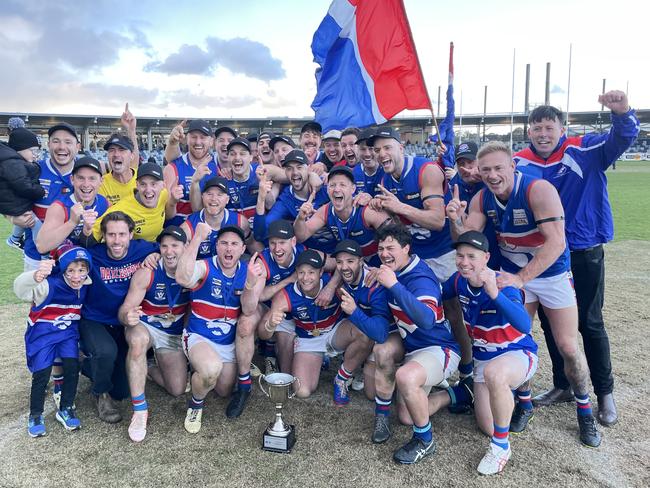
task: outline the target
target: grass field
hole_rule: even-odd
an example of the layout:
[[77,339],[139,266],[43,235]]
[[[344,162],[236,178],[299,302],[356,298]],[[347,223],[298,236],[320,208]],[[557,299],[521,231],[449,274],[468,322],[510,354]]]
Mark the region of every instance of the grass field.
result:
[[[520,486],[649,487],[650,479],[650,431],[644,399],[650,394],[650,351],[646,346],[650,330],[650,304],[647,299],[650,282],[650,241],[650,226],[646,188],[650,188],[650,163],[624,163],[609,174],[610,194],[614,209],[618,242],[608,245],[605,317],[610,335],[620,421],[614,428],[602,429],[604,441],[599,449],[582,448],[578,442],[574,405],[569,404],[538,410],[526,433],[512,437],[513,457],[502,476],[483,478],[474,471],[489,441],[478,432],[472,416],[453,416],[444,411],[431,418],[438,447],[435,455],[412,467],[396,466],[391,460],[391,452],[410,437],[410,428],[393,424],[394,435],[385,445],[375,446],[369,440],[374,405],[356,392],[349,406],[335,409],[331,399],[331,381],[336,369],[324,373],[318,390],[309,400],[291,400],[286,410],[287,419],[296,424],[298,440],[293,453],[286,455],[267,453],[260,449],[262,431],[273,416],[272,405],[256,387],[245,413],[237,420],[227,420],[223,414],[227,401],[208,395],[202,431],[194,437],[183,431],[186,398],[171,398],[156,386],[146,386],[151,413],[148,437],[142,445],[132,445],[127,436],[128,420],[113,426],[98,421],[86,378],[81,379],[76,403],[84,428],[79,432],[67,433],[56,423],[50,398],[46,405],[47,437],[30,440],[25,430],[30,377],[25,365],[23,339],[26,304],[15,305],[11,285],[14,276],[22,267],[18,253],[1,244],[0,321],[0,384],[0,454],[0,487],[111,487],[126,485],[134,487],[171,486],[283,487],[293,485],[308,487],[479,486]],[[537,325],[534,334],[540,345],[540,368],[534,380],[534,390],[542,390],[551,385],[550,363]],[[123,402],[122,411],[127,420],[130,415],[130,406]],[[3,221],[0,228],[4,237],[10,229]]]

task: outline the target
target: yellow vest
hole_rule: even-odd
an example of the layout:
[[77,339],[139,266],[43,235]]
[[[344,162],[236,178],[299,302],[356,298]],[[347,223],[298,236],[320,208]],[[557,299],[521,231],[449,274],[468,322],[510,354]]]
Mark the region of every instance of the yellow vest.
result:
[[134,196],[134,191],[136,187],[136,175],[134,171],[130,180],[126,183],[122,183],[116,180],[111,172],[108,173],[103,176],[102,182],[98,190],[98,193],[104,196],[113,205],[125,198]]
[[154,208],[147,208],[137,201],[133,194],[127,197],[123,198],[117,203],[111,206],[102,217],[98,218],[93,227],[93,233],[95,240],[100,241],[102,237],[100,228],[101,220],[108,214],[117,211],[121,211],[129,215],[135,221],[134,239],[143,239],[154,243],[162,230],[165,219],[165,207],[169,197],[167,189],[163,188],[159,198],[158,205]]

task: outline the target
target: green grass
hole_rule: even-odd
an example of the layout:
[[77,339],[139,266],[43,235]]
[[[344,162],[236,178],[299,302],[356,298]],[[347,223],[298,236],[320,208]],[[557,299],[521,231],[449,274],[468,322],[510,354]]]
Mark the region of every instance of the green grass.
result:
[[23,264],[22,255],[19,251],[7,246],[4,241],[10,235],[12,226],[6,218],[0,218],[0,304],[22,303],[13,292],[13,282],[16,276],[23,271]]

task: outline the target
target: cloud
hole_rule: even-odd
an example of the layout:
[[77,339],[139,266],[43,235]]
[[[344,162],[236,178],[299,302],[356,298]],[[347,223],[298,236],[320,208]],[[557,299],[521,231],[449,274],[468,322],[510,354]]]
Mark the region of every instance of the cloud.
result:
[[165,93],[165,97],[168,103],[202,109],[232,109],[241,108],[252,104],[259,100],[256,97],[248,95],[236,96],[219,96],[209,95],[203,92],[196,93],[186,89]]
[[262,43],[243,38],[237,38],[226,40],[215,37],[207,37],[206,42],[206,49],[193,45],[183,44],[178,51],[167,56],[164,61],[152,62],[145,66],[146,71],[156,71],[165,73],[169,75],[185,74],[208,75],[221,66],[236,74],[243,74],[249,77],[266,81],[282,79],[286,77],[286,73],[279,59],[273,57],[268,47]]
[[551,87],[550,92],[552,94],[565,94],[566,92],[566,90],[560,86],[556,84]]

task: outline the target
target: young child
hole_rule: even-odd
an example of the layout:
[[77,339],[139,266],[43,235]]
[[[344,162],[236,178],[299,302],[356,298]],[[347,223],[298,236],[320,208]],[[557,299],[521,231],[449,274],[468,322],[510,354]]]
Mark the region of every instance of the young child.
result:
[[32,375],[28,432],[31,437],[39,437],[46,434],[43,416],[45,393],[55,358],[62,358],[64,378],[60,407],[56,414],[56,419],[68,430],[76,430],[81,426],[74,407],[79,372],[78,349],[80,311],[86,295],[87,286],[91,282],[88,276],[92,263],[89,253],[83,248],[66,244],[57,249],[58,267],[54,268],[54,260],[42,260],[37,271],[27,271],[18,276],[14,283],[14,291],[19,298],[33,301],[28,317],[25,338],[27,365]]
[[[17,217],[27,213],[31,214],[34,222],[32,233],[35,239],[42,223],[32,212],[33,203],[44,196],[45,191],[39,183],[40,167],[36,162],[38,158],[40,144],[36,135],[27,129],[17,128],[11,131],[7,145],[0,143],[0,213],[9,216]],[[7,240],[7,244],[13,247],[21,249],[24,229],[15,224],[12,233]]]

